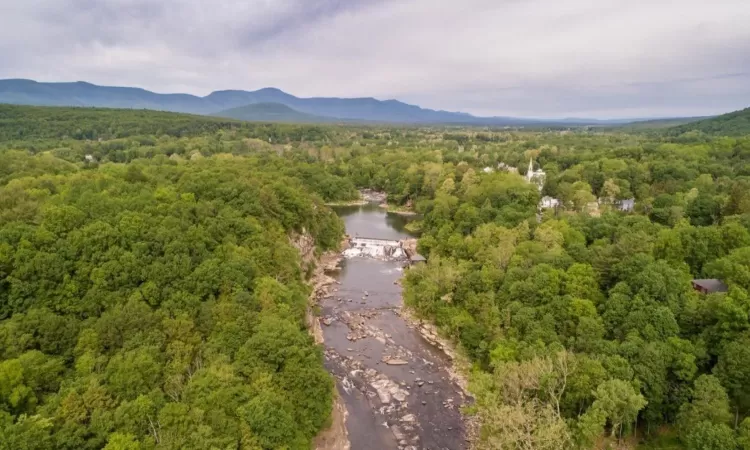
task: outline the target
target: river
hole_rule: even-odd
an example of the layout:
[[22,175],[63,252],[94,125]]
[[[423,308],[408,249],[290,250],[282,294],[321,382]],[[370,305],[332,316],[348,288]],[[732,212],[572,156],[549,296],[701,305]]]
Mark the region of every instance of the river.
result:
[[[402,297],[398,281],[402,276],[404,262],[355,257],[341,260],[341,271],[331,275],[338,281],[327,297],[320,300],[321,310],[320,320],[323,331],[327,369],[336,377],[338,389],[348,411],[346,425],[352,450],[377,450],[462,449],[466,447],[464,426],[460,410],[465,401],[463,391],[451,378],[448,371],[451,359],[427,341],[401,317]],[[345,223],[349,236],[399,240],[410,237],[404,227],[409,219],[395,214],[389,214],[375,205],[334,208]]]

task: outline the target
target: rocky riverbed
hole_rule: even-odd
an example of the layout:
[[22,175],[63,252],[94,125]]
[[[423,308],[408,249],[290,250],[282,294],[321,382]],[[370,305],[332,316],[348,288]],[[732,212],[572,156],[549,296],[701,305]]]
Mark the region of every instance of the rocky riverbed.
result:
[[[346,428],[351,448],[355,450],[399,449],[403,450],[444,449],[459,450],[467,447],[464,423],[460,408],[468,401],[461,383],[451,372],[451,358],[441,349],[438,338],[428,340],[422,335],[433,333],[424,327],[403,317],[400,279],[403,273],[402,262],[363,258],[338,259],[339,270],[329,271],[324,284],[316,291],[320,307],[319,326],[323,336],[326,366],[337,380],[337,387],[346,409]],[[334,268],[329,260],[328,269]]]

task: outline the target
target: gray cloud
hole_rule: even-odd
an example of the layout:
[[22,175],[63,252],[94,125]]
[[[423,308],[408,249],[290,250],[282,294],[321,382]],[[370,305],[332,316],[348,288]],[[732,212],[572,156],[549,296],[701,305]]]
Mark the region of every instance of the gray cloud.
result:
[[750,106],[750,4],[745,0],[649,0],[449,0],[227,0],[219,2],[187,0],[0,0],[0,78],[23,77],[47,81],[85,80],[99,84],[138,86],[161,92],[187,92],[202,95],[217,89],[254,89],[272,85],[301,96],[373,96],[379,98],[396,98],[436,109],[459,110],[484,115],[629,117],[713,114]]

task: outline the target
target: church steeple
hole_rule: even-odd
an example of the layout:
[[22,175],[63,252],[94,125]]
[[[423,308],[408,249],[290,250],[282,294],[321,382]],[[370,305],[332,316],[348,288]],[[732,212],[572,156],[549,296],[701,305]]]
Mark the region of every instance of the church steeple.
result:
[[533,165],[533,158],[530,158],[529,166],[526,177],[529,182],[532,180],[534,172]]

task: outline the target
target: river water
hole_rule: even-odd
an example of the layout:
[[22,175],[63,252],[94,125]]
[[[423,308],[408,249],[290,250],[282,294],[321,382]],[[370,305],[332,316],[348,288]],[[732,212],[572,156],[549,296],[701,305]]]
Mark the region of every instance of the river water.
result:
[[[465,402],[463,392],[452,380],[446,368],[451,364],[449,358],[427,341],[401,317],[402,297],[398,281],[403,275],[403,261],[386,261],[367,258],[342,259],[340,272],[331,275],[338,281],[327,298],[321,299],[321,324],[323,329],[327,369],[337,378],[337,386],[347,408],[348,416],[346,425],[352,450],[423,449],[447,449],[456,450],[465,448],[464,429],[460,408]],[[410,237],[404,227],[408,221],[406,217],[388,213],[374,205],[334,208],[346,224],[346,231],[351,236],[386,239],[402,239]]]

